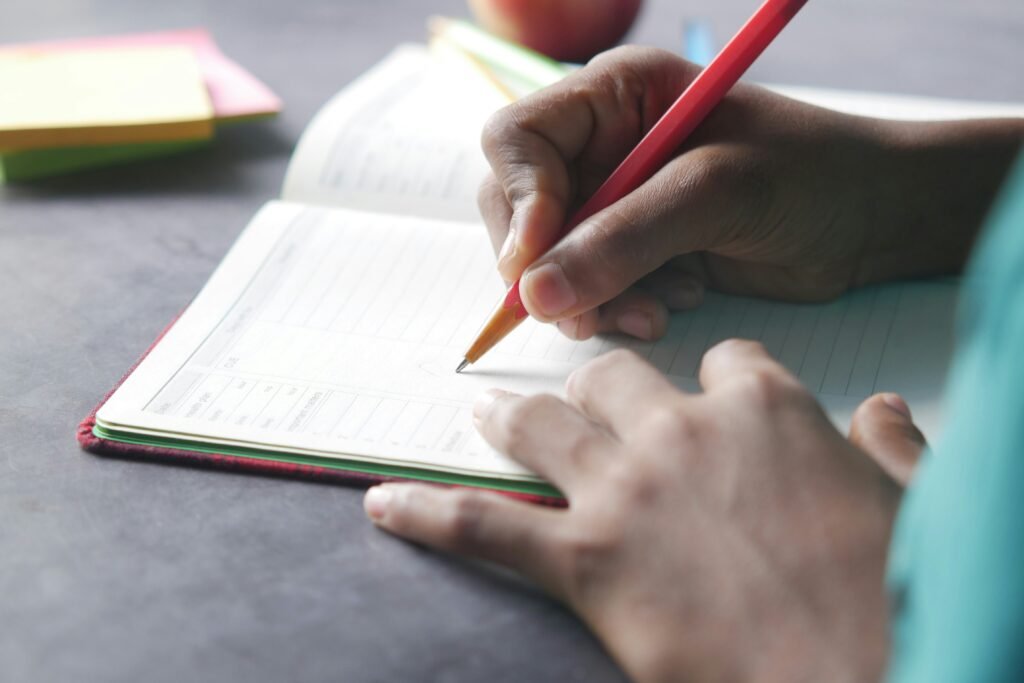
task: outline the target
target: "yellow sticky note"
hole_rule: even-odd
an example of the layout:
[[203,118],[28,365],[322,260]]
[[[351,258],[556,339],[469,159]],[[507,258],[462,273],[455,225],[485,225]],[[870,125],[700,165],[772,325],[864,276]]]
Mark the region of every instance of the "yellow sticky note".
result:
[[160,46],[48,52],[40,50],[20,50],[0,51],[0,152],[72,146],[119,144],[211,138],[214,113],[196,57],[190,48],[179,46]]

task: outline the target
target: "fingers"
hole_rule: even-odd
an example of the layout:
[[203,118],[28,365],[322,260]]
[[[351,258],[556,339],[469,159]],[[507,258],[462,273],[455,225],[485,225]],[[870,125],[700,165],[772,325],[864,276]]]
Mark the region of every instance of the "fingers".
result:
[[[620,332],[645,340],[659,339],[666,331],[668,319],[666,305],[659,296],[663,296],[673,305],[673,310],[692,307],[699,299],[699,284],[690,276],[676,273],[645,283],[645,289],[632,288],[602,307],[585,311],[578,315],[558,322],[559,330],[571,339],[584,340],[603,332]],[[500,250],[508,248],[508,222],[511,215],[511,208],[496,178],[492,174],[481,184],[478,201],[494,249],[501,260],[506,254]],[[649,293],[647,289],[654,289],[658,294]]]
[[449,552],[475,557],[510,567],[558,595],[562,590],[554,566],[554,529],[562,519],[565,513],[512,500],[498,494],[467,488],[448,489],[424,484],[385,484],[369,489],[364,498],[364,508],[368,516],[380,527],[403,538]]
[[640,48],[615,50],[558,83],[502,109],[489,120],[482,137],[482,146],[512,211],[499,269],[504,278],[513,281],[559,237],[571,206],[579,203],[577,188],[592,192],[596,183],[611,172],[695,73],[691,66],[667,52]]
[[525,397],[492,389],[480,397],[474,407],[474,417],[478,430],[488,443],[569,494],[580,480],[593,470],[595,462],[600,462],[610,449],[612,442],[607,434],[577,411],[556,397],[549,395],[540,395]]
[[658,298],[644,291],[633,288],[626,291],[599,309],[598,332],[617,331],[642,340],[654,340],[663,337],[668,327],[668,310]]
[[510,209],[507,234],[499,251],[499,272],[508,282],[517,279],[524,269],[555,241],[561,232],[572,196],[569,162],[583,147],[595,124],[583,97],[553,96],[548,92],[540,98],[542,102],[529,98],[501,110],[490,119],[483,133],[482,146]]
[[852,443],[868,453],[885,470],[897,481],[905,487],[909,484],[923,451],[927,445],[925,437],[913,422],[911,412],[905,401],[898,394],[886,393],[873,396],[865,400],[856,410],[851,421],[849,438]]
[[523,272],[520,290],[527,310],[539,320],[552,321],[573,316],[607,302],[679,255],[719,248],[735,240],[744,223],[743,216],[760,201],[760,183],[750,178],[756,172],[742,167],[741,154],[726,145],[706,145],[674,159],[639,188],[577,226]]
[[754,381],[782,388],[791,387],[795,389],[801,386],[798,380],[794,377],[780,364],[771,357],[759,342],[739,339],[728,339],[716,345],[707,351],[702,358],[699,370],[699,380],[704,391],[710,393],[734,382],[741,381],[745,382]]
[[[661,268],[655,271],[640,282],[639,286],[649,292],[666,306],[672,312],[690,310],[699,306],[703,302],[704,286],[702,280],[695,275],[672,264]],[[689,258],[682,257],[674,260],[679,261]]]
[[[666,331],[668,320],[668,310],[662,296],[675,311],[691,307],[698,302],[701,290],[698,282],[690,276],[674,272],[644,283],[644,289],[631,288],[604,306],[558,322],[559,330],[571,339],[584,340],[603,332],[620,332],[645,340],[659,339]],[[501,250],[508,247],[507,235],[511,208],[496,178],[492,174],[481,184],[478,201],[494,249],[501,260],[504,256]]]
[[566,389],[568,401],[590,419],[606,427],[613,435],[625,440],[642,427],[644,418],[648,416],[654,408],[676,402],[683,396],[657,369],[633,352],[622,350],[617,350],[599,357],[572,373],[567,382]]
[[557,323],[559,330],[571,339],[584,340],[598,333],[619,332],[643,340],[654,340],[664,336],[668,326],[668,309],[658,297],[642,289],[632,287],[608,303]]
[[512,211],[511,206],[505,196],[503,189],[493,174],[489,174],[484,180],[479,188],[477,200],[481,215],[484,220],[495,255],[500,257],[502,248],[505,243],[508,234]]

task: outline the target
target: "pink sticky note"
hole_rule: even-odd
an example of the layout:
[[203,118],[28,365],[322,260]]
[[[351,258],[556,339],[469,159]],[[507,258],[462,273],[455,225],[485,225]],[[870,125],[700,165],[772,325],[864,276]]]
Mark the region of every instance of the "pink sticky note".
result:
[[269,115],[279,112],[282,106],[280,99],[265,85],[235,62],[223,55],[207,31],[202,28],[176,31],[87,38],[8,45],[0,47],[0,51],[14,50],[65,51],[80,49],[101,49],[105,47],[119,47],[173,45],[189,46],[193,49],[205,82],[217,121]]

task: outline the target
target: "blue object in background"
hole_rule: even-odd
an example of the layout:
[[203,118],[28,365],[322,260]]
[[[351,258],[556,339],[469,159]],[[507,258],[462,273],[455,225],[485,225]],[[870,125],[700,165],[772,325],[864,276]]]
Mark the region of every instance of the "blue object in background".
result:
[[683,54],[686,59],[703,67],[710,63],[716,54],[715,43],[710,23],[702,18],[684,21]]

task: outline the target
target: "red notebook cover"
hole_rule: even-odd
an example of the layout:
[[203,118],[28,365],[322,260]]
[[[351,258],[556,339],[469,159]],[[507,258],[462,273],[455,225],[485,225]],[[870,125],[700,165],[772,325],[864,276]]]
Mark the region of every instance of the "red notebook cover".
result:
[[[150,346],[80,424],[77,430],[77,439],[83,450],[99,455],[209,468],[251,472],[260,474],[329,482],[365,487],[386,481],[413,481],[407,478],[372,474],[304,464],[253,458],[224,453],[212,453],[147,445],[130,444],[99,437],[93,431],[98,410],[137,367],[173,326],[176,318],[160,334]],[[561,507],[566,504],[563,499],[535,494],[505,491],[497,491],[511,497],[530,502]]]

